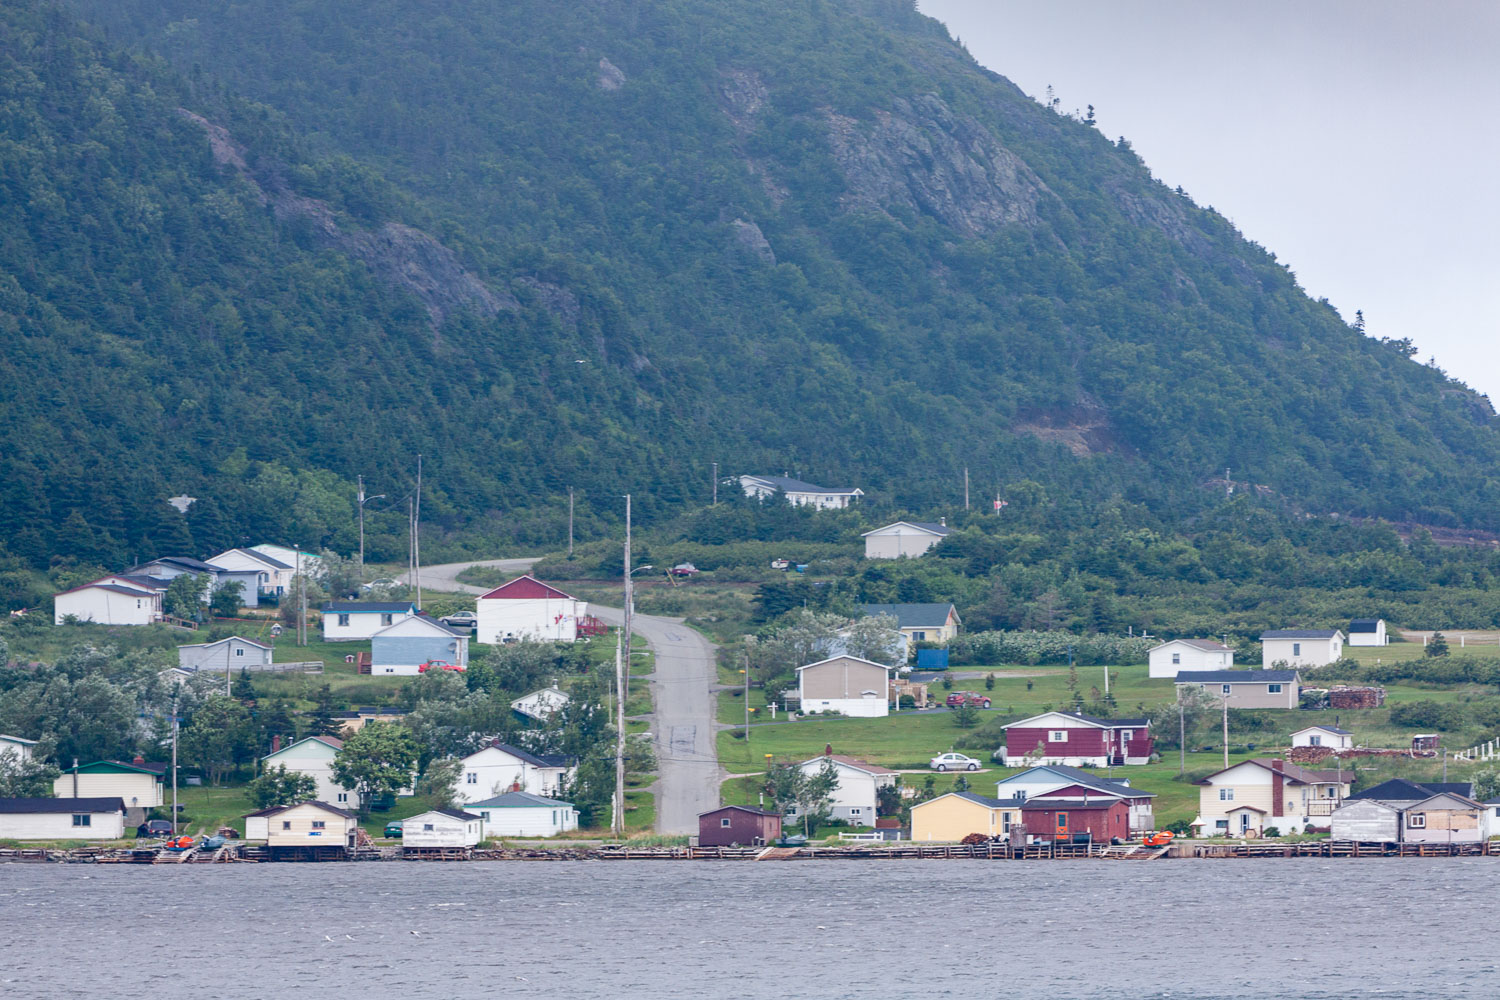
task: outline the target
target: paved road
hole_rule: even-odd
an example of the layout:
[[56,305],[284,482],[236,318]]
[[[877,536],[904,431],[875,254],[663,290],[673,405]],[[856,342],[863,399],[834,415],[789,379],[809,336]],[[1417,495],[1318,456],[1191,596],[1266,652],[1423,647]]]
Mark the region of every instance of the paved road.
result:
[[[695,834],[698,813],[718,807],[721,776],[716,754],[714,700],[710,690],[716,681],[715,647],[700,634],[678,620],[637,614],[632,621],[633,631],[647,640],[656,656],[651,682],[655,714],[653,730],[660,767],[657,785],[657,832],[665,834]],[[455,576],[473,564],[524,573],[537,559],[530,558],[444,564],[422,567],[421,584],[431,590],[480,594],[486,589],[461,584]],[[623,623],[623,610],[595,605],[590,610],[604,622],[617,626]]]

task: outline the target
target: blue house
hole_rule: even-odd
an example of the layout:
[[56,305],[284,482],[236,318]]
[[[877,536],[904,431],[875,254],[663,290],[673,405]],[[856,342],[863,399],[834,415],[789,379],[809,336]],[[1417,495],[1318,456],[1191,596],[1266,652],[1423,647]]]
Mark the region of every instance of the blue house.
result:
[[422,664],[445,664],[464,670],[467,666],[469,636],[420,613],[409,617],[401,618],[372,636],[371,675],[417,675]]

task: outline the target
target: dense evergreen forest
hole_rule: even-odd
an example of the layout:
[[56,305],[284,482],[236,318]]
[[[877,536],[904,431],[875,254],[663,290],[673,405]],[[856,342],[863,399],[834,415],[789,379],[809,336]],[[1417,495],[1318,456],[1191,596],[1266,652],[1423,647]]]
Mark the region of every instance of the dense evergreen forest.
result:
[[[302,0],[230,5],[195,0],[19,0],[0,10],[0,403],[0,556],[39,569],[60,558],[105,564],[262,538],[352,550],[354,476],[372,484],[371,557],[399,557],[414,456],[424,454],[431,553],[559,541],[570,484],[583,495],[580,532],[599,534],[619,517],[610,498],[632,491],[640,521],[660,524],[707,498],[711,465],[862,486],[872,511],[952,506],[966,465],[979,494],[1029,481],[1086,518],[1054,529],[1105,531],[1111,502],[1150,512],[1165,537],[1216,516],[1229,478],[1281,517],[1336,513],[1452,527],[1496,528],[1500,431],[1489,401],[1412,358],[1408,343],[1370,339],[1302,292],[1293,274],[1214,211],[1158,184],[1124,141],[1039,104],[976,64],[942,27],[898,0],[669,0],[593,3]],[[976,539],[949,547],[971,564],[997,543]],[[177,493],[200,498],[184,518],[163,501]]]

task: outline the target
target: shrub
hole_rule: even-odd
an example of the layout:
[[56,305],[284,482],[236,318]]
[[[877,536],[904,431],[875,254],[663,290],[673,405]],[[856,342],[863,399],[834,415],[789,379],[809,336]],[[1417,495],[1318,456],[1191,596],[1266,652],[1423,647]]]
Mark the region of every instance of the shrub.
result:
[[962,634],[948,645],[954,665],[1012,663],[1032,665],[1061,665],[1069,663],[1070,649],[1074,663],[1085,665],[1117,665],[1146,663],[1146,652],[1155,644],[1155,640],[1099,634],[1079,635],[1063,631],[1001,631]]
[[1460,706],[1427,700],[1395,705],[1390,712],[1390,722],[1396,726],[1451,731],[1463,728],[1466,722],[1466,714]]
[[1265,828],[1262,832],[1262,836],[1266,838],[1278,838],[1282,836],[1281,832],[1278,827],[1271,826]]

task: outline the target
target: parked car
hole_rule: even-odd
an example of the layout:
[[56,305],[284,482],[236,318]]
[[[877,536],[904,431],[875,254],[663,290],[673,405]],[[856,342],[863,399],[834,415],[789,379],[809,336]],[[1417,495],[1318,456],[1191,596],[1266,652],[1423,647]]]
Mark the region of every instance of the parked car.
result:
[[942,772],[950,770],[959,770],[976,771],[980,765],[979,761],[959,753],[945,753],[933,758],[930,762],[930,768]]
[[369,590],[381,588],[395,587],[398,584],[396,580],[389,578],[383,578],[368,582],[362,585],[362,589]]
[[387,838],[403,838],[403,821],[399,820],[394,820],[387,823],[384,828],[383,835]]
[[669,571],[672,576],[677,577],[689,577],[699,572],[697,568],[690,562],[685,562],[673,566]]
[[974,692],[968,692],[954,691],[947,696],[946,705],[951,708],[967,704],[977,708],[991,709],[991,699]]
[[477,628],[477,615],[473,612],[461,611],[438,619],[442,624],[457,628]]
[[137,832],[137,836],[142,837],[171,836],[172,832],[172,825],[169,820],[149,820],[139,826]]

